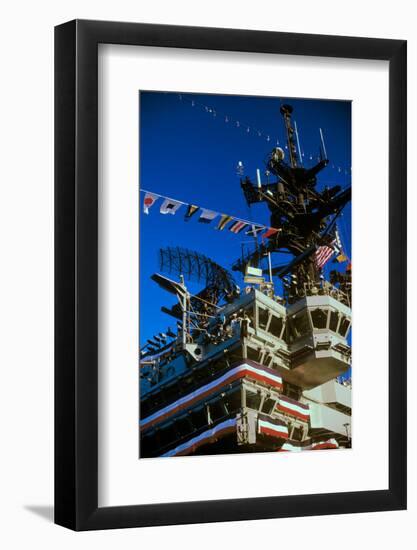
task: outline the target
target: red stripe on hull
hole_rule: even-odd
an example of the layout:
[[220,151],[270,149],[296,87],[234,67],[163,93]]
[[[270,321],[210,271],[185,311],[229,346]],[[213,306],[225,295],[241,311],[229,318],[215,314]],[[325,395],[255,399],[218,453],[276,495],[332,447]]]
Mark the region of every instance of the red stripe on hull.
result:
[[176,407],[171,409],[164,414],[151,421],[141,423],[140,431],[147,429],[173,415],[181,410],[189,407],[225,386],[230,384],[237,380],[246,376],[250,378],[267,384],[274,387],[278,390],[282,390],[282,383],[272,380],[266,376],[247,370],[238,372],[225,381],[223,381],[206,391],[196,396],[185,403],[181,403]]
[[288,439],[288,433],[284,432],[280,432],[276,430],[261,426],[260,429],[261,433],[265,434],[270,436],[277,437],[285,439]]
[[221,430],[214,435],[208,437],[194,444],[188,448],[172,456],[185,456],[193,452],[199,447],[205,444],[210,443],[216,442],[218,439],[235,431],[235,426],[229,427]]
[[314,445],[312,450],[331,449],[337,449],[338,447],[337,445],[330,443],[321,443],[323,444]]

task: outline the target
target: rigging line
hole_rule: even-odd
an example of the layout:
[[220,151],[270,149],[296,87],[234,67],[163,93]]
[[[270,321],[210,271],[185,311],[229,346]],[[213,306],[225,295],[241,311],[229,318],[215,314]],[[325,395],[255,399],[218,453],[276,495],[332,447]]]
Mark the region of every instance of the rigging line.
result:
[[335,186],[339,185],[341,188],[341,190],[343,190],[351,186],[351,184],[350,182],[344,183],[346,184],[337,183],[334,181],[325,181],[323,180],[325,179],[321,178],[320,183],[322,185]]
[[[275,132],[267,133],[267,132],[247,123],[241,119],[237,119],[221,111],[192,99],[186,98],[181,94],[177,94],[180,98],[179,100],[201,108],[201,109],[210,114],[213,114],[216,119],[218,114],[220,118],[224,118],[226,123],[231,122],[236,128],[246,129],[246,134],[257,135],[254,137],[259,137],[268,142],[275,141],[276,145],[280,145],[279,135],[276,139],[271,136],[275,136]],[[340,173],[343,173],[348,176],[351,169],[344,164],[339,166],[335,165],[329,167],[336,170]],[[303,160],[307,154],[310,158],[310,159],[316,155],[311,152],[301,151],[301,147],[299,145],[300,155]],[[278,98],[281,104],[282,106],[282,99]],[[281,141],[282,142],[286,141],[284,137]],[[319,156],[317,160],[321,160]],[[287,145],[284,146],[287,150]],[[234,125],[238,124],[238,126]]]
[[[247,134],[256,135],[256,137],[265,138],[265,141],[272,141],[274,133],[268,133],[254,126],[249,124],[241,119],[237,119],[225,113],[207,105],[201,103],[195,100],[185,98],[182,94],[178,94],[180,101],[185,101],[193,106],[201,107],[206,112],[214,115],[216,119],[218,114],[222,118],[224,118],[226,123],[231,122],[239,125],[235,127],[245,129]],[[279,145],[279,137],[275,140]],[[249,131],[251,128],[252,132]]]
[[194,106],[195,105],[204,108],[205,111],[211,114],[215,113],[215,117],[218,114],[223,117],[227,117],[228,121],[239,122],[239,127],[242,126],[246,128],[251,128],[256,133],[260,132],[266,135],[271,135],[265,133],[267,132],[262,132],[257,128],[252,125],[250,125],[246,122],[241,119],[236,119],[225,113],[221,111],[219,111],[214,108],[208,106],[197,101],[186,98],[183,98],[187,101]]
[[[206,313],[202,313],[195,311],[195,310],[190,301],[190,310],[186,311],[186,313],[188,313],[191,315],[193,315],[206,318],[210,317],[211,318],[215,318],[215,316],[210,315]],[[196,322],[191,319],[190,321],[193,323],[195,323]],[[208,303],[207,301],[206,303]]]
[[345,205],[339,208],[339,209],[335,214],[334,218],[333,219],[328,226],[324,232],[322,236],[327,235],[333,228]]
[[[220,309],[220,306],[217,306],[217,305],[206,300],[205,300],[197,295],[191,294],[190,292],[189,296],[194,298],[200,301],[218,309]],[[200,315],[202,315],[201,313]]]
[[197,322],[192,319],[190,319],[191,330],[198,330],[199,328],[197,324]]
[[[186,310],[186,314],[187,313],[191,315],[195,315],[201,317],[207,318],[211,318],[215,319],[216,317],[217,316],[206,314],[208,313],[201,313],[193,311],[190,311]],[[218,307],[217,305],[216,307]],[[220,306],[219,307],[220,309]]]
[[[191,203],[172,198],[155,192],[140,188],[140,192],[149,193],[158,197],[170,200],[187,206],[191,204]],[[255,222],[248,220],[243,219],[233,215],[230,215],[234,220],[245,223],[248,225],[252,225],[257,227],[267,229],[265,228],[277,229],[257,222]],[[206,210],[210,210],[200,206],[198,207]],[[211,210],[214,212],[219,212],[216,210]]]

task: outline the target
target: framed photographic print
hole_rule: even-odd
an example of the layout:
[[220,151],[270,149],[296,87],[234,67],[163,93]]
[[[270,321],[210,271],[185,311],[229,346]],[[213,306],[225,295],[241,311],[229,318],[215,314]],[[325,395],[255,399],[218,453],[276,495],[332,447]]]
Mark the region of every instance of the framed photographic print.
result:
[[56,285],[55,522],[72,529],[83,530],[392,510],[406,508],[406,41],[91,21],[72,21],[55,28]]

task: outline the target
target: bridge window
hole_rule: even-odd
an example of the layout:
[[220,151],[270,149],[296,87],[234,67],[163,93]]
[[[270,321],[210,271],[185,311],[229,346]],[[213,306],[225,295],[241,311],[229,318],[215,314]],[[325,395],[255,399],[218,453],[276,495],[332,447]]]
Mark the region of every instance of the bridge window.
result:
[[302,336],[311,330],[311,326],[307,312],[305,312],[296,315],[292,320],[293,331],[295,339]]
[[329,327],[331,331],[336,332],[337,332],[337,329],[339,321],[339,314],[337,311],[331,310],[330,315],[330,322]]
[[294,426],[291,439],[295,440],[296,441],[301,441],[303,436],[303,431],[300,427],[296,426]]
[[344,317],[343,316],[341,323],[340,322],[339,332],[345,339],[346,337],[350,327],[350,321],[348,318]]
[[258,350],[256,350],[249,346],[247,346],[247,358],[254,361],[259,361],[259,355],[260,355]]
[[260,329],[266,330],[266,328],[268,324],[269,317],[269,313],[266,309],[259,307],[258,308],[258,324]]
[[216,421],[224,417],[226,413],[226,411],[224,410],[222,401],[217,401],[217,400],[210,404],[210,414],[212,421]]
[[241,391],[239,386],[226,396],[225,403],[230,413],[236,412],[241,406]]
[[284,395],[296,400],[299,400],[301,393],[301,389],[296,386],[284,381],[284,392],[283,390]]
[[280,317],[273,315],[272,316],[272,317],[269,328],[269,332],[274,336],[282,339],[283,323],[283,319]]
[[258,392],[254,392],[247,390],[246,393],[246,403],[247,407],[258,411],[261,403],[261,394]]
[[311,315],[314,328],[321,329],[325,329],[327,326],[328,310],[318,308],[312,311],[311,310]]
[[267,398],[266,398],[263,405],[262,410],[263,413],[268,414],[272,414],[274,410],[276,401],[275,399]]

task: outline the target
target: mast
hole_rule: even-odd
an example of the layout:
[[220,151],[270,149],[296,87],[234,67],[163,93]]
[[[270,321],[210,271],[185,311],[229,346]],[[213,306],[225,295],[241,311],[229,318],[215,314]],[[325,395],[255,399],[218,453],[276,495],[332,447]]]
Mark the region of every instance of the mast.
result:
[[244,272],[247,264],[253,265],[263,257],[270,257],[274,253],[287,252],[295,257],[286,265],[268,267],[267,273],[277,275],[282,278],[291,272],[292,282],[287,298],[290,304],[306,294],[318,294],[322,285],[322,270],[328,254],[335,250],[334,222],[345,206],[350,201],[351,193],[350,188],[342,189],[339,184],[321,191],[317,189],[317,176],[328,164],[327,153],[322,129],[320,128],[320,145],[321,157],[317,164],[308,167],[303,165],[297,125],[292,120],[293,106],[284,103],[280,108],[286,132],[288,155],[280,148],[276,147],[269,153],[266,165],[268,173],[276,177],[276,182],[261,183],[258,171],[256,182],[252,182],[249,177],[241,178],[241,186],[248,205],[257,202],[266,202],[271,214],[270,226],[279,231],[264,240],[259,247],[245,258],[233,264],[233,269]]
[[286,128],[287,142],[290,158],[290,163],[292,168],[297,168],[297,150],[294,137],[296,132],[292,126],[291,115],[293,111],[293,107],[287,104],[281,105],[280,111],[284,118],[285,128]]

